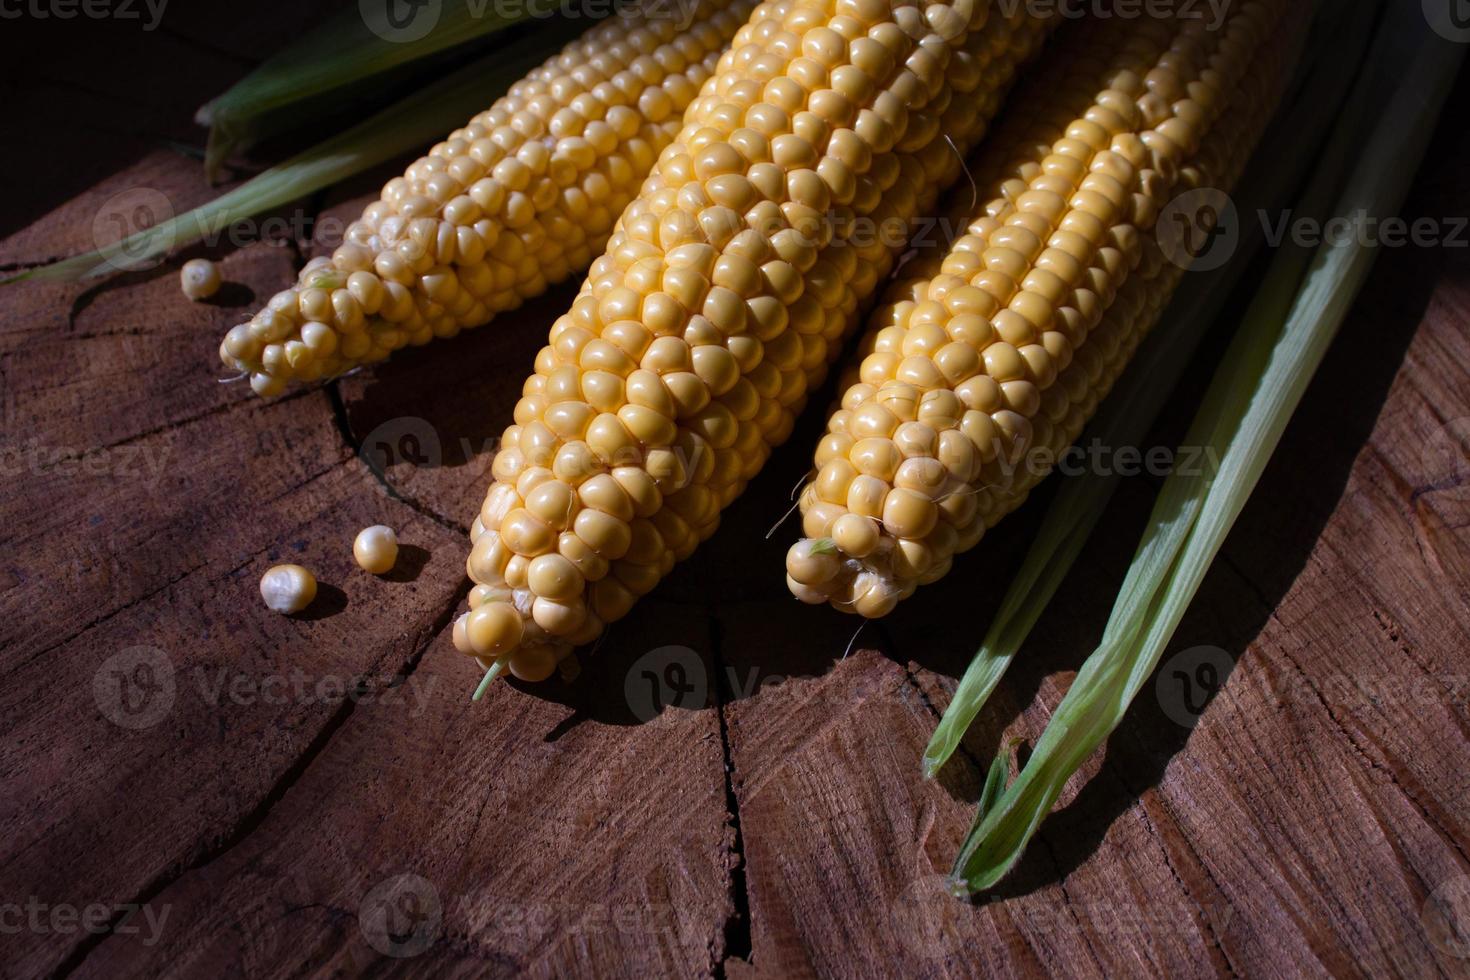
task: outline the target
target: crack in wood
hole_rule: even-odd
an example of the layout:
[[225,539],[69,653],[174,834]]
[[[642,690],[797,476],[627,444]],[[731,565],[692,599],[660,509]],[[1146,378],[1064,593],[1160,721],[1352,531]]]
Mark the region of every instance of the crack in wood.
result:
[[[1423,803],[1401,783],[1392,770],[1372,757],[1355,738],[1351,729],[1340,719],[1318,687],[1311,682],[1311,676],[1290,654],[1284,647],[1278,646],[1282,658],[1305,684],[1339,733],[1357,756],[1369,767],[1382,773],[1388,781],[1414,808],[1425,822],[1450,844],[1463,861],[1470,863],[1470,857],[1450,830],[1444,827]],[[1364,592],[1354,576],[1350,576],[1353,588],[1370,608],[1381,629],[1382,624],[1371,596]],[[1258,593],[1254,593],[1270,620],[1275,622],[1284,629],[1289,629],[1276,613],[1276,605],[1267,603]],[[1226,566],[1249,589],[1252,584],[1248,577],[1231,562]]]
[[[172,577],[159,586],[88,622],[59,640],[29,656],[21,662],[20,667],[29,666],[42,657],[57,650],[99,626],[166,591],[185,579],[208,567],[211,561],[206,560]],[[343,461],[337,461],[267,502],[273,503],[280,498],[309,486],[333,472]],[[226,579],[276,546],[276,541],[253,552],[241,562],[214,578],[217,582]]]
[[[1067,888],[1064,877],[1061,873],[1062,865],[1053,845],[1039,830],[1032,838],[1033,846],[1040,846],[1046,853],[1057,873],[1056,883],[1062,897],[1062,904],[1077,927],[1089,955],[1096,966],[1100,976],[1106,977],[1108,973],[1099,956],[1092,941],[1091,932],[1083,923],[1077,912],[1077,906]],[[1036,953],[1044,959],[1044,951],[1037,949]]]
[[1416,656],[1414,647],[1400,639],[1401,632],[1390,616],[1376,607],[1361,586],[1355,583],[1355,588],[1369,606],[1373,619],[1396,652],[1401,654],[1421,670],[1423,675],[1438,686],[1443,693],[1450,697],[1448,715],[1455,723],[1464,738],[1470,742],[1470,731],[1460,713],[1452,709],[1455,703],[1454,699],[1463,697],[1463,692],[1458,691],[1452,686],[1444,682],[1444,678],[1434,672]]
[[707,606],[711,641],[711,657],[717,668],[714,689],[719,701],[717,708],[718,729],[721,742],[726,810],[733,835],[730,845],[729,881],[733,912],[726,920],[722,936],[718,937],[719,949],[713,949],[717,942],[712,939],[712,975],[723,980],[727,975],[727,962],[733,958],[750,962],[753,958],[753,925],[750,908],[750,898],[741,822],[740,802],[734,786],[734,763],[727,711],[735,699],[730,686],[731,671],[727,667],[723,651],[723,628],[712,606]]
[[[274,809],[287,795],[315,760],[321,756],[356,709],[359,698],[345,697],[298,757],[286,768],[254,807],[246,814],[215,844],[201,847],[193,857],[161,872],[98,932],[88,934],[49,975],[52,980],[62,980],[78,971],[90,955],[106,942],[129,909],[147,905],[186,875],[204,869],[242,844],[261,827]],[[425,641],[413,650],[388,686],[396,686],[409,681],[425,654],[447,627],[457,606],[468,597],[468,584],[462,583],[442,612],[428,625]]]
[[[1451,831],[1443,826],[1430,810],[1400,782],[1392,769],[1377,760],[1361,745],[1351,729],[1341,720],[1318,688],[1308,681],[1306,685],[1329,719],[1353,751],[1368,767],[1381,773],[1400,794],[1418,813],[1427,826],[1431,827],[1456,853],[1465,864],[1470,865],[1470,856]],[[1309,676],[1302,666],[1282,648],[1281,654],[1301,679],[1307,680]]]
[[[1215,950],[1219,953],[1231,977],[1240,977],[1241,973],[1224,947],[1223,938],[1214,928],[1203,902],[1196,898],[1182,878],[1169,854],[1163,837],[1148,810],[1142,803],[1143,791],[1136,790],[1124,776],[1122,771],[1106,754],[1102,764],[1139,804],[1138,809],[1146,829],[1158,844],[1163,862],[1184,896],[1193,902],[1198,913],[1198,920]],[[1188,839],[1188,835],[1177,820],[1161,795],[1156,795],[1160,806],[1173,824],[1180,837],[1219,893],[1224,896],[1213,876],[1203,864]]]
[[441,514],[415,498],[403,493],[388,480],[387,474],[361,455],[361,447],[352,430],[338,381],[335,379],[325,386],[337,430],[345,446],[353,456],[359,459],[378,485],[389,497],[402,503],[423,517],[447,530],[468,536],[470,528]]
[[253,414],[265,408],[298,400],[315,393],[315,388],[305,388],[285,394],[268,405],[259,402],[252,396],[220,404],[204,411],[131,435],[123,439],[97,447],[92,452],[101,452],[129,445],[150,437],[179,431],[194,423],[241,408]]
[[69,257],[65,255],[55,255],[35,260],[21,259],[8,262],[0,262],[0,273],[23,272],[57,263]]

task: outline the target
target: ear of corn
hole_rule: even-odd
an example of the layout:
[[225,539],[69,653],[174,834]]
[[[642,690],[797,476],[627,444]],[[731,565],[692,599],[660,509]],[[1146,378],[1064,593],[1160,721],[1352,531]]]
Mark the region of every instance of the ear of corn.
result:
[[717,526],[719,516],[789,432],[811,386],[819,383],[866,300],[889,271],[913,218],[932,209],[943,186],[959,176],[961,156],[983,133],[1019,63],[1032,53],[1055,21],[978,0],[921,5],[880,0],[772,0],[759,8],[685,117],[684,127],[625,214],[570,311],[555,323],[493,464],[494,480],[473,529],[471,611],[454,627],[457,647],[529,680],[549,676],[558,658],[620,617]]
[[861,361],[816,452],[817,477],[801,494],[804,538],[787,555],[788,585],[798,598],[871,617],[884,616],[921,584],[936,581],[1039,481],[1078,434],[1161,311],[1182,272],[1164,258],[1152,231],[1159,212],[1176,193],[1206,183],[1228,186],[1263,126],[1286,56],[1304,18],[1288,13],[1285,0],[1239,4],[1215,32],[1193,19],[1100,20],[1078,26],[1057,59],[1066,73],[1028,91],[977,167],[985,179],[982,203],[961,222],[965,232],[952,246],[915,262],[912,275],[896,285],[864,340]]
[[700,0],[690,27],[680,32],[673,20],[652,14],[612,18],[575,41],[385,186],[381,196],[347,230],[344,243],[331,255],[308,262],[295,286],[274,296],[265,309],[226,335],[219,353],[226,367],[250,374],[252,387],[261,395],[279,394],[289,382],[329,377],[387,357],[396,349],[454,335],[538,294],[589,264],[656,159],[679,131],[681,117],[753,6],[753,0]]

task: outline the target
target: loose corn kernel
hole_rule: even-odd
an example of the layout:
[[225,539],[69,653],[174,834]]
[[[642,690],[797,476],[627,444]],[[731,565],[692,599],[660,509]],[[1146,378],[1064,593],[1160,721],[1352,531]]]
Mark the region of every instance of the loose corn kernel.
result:
[[361,568],[374,575],[385,575],[394,568],[398,555],[398,543],[395,531],[386,525],[374,525],[360,531],[354,540],[353,549],[354,558]]
[[332,255],[308,262],[294,287],[280,294],[219,352],[227,367],[250,374],[253,390],[265,397],[281,394],[289,383],[335,376],[385,358],[405,346],[453,336],[535,296],[587,266],[604,246],[619,216],[661,154],[679,132],[681,116],[754,6],[756,0],[699,0],[688,27],[680,31],[675,20],[652,10],[607,19],[514,85],[509,92],[384,186],[378,201],[367,207]]
[[[845,392],[816,453],[819,477],[800,496],[805,538],[787,552],[787,581],[795,597],[872,617],[885,615],[918,587],[939,579],[1035,486],[1080,432],[1162,310],[1183,271],[1163,259],[1151,225],[1172,194],[1207,180],[1230,187],[1270,113],[1259,110],[1277,101],[1307,19],[1286,0],[1264,0],[1233,10],[1218,33],[1184,17],[1125,23],[1113,20],[1079,23],[1057,55],[1058,72],[1043,73],[976,158],[980,199],[962,193],[955,224],[966,230],[947,250],[931,250],[908,265],[862,341],[862,366],[846,379]],[[1208,113],[1176,94],[1187,91],[1216,108]]]
[[221,278],[217,264],[203,258],[191,260],[185,263],[181,270],[181,288],[186,297],[194,301],[204,300],[216,294],[221,284]]
[[259,584],[260,593],[267,607],[276,612],[284,614],[293,614],[301,611],[311,604],[317,594],[317,583],[311,572],[302,566],[294,564],[283,564],[271,567],[263,575]]
[[[769,0],[758,8],[686,111],[679,136],[668,145],[591,269],[571,309],[552,326],[495,460],[468,571],[480,586],[511,591],[512,601],[477,605],[456,633],[456,647],[527,677],[550,674],[551,664],[619,618],[718,526],[720,515],[790,432],[810,390],[821,382],[867,299],[893,267],[911,222],[934,207],[943,188],[962,173],[959,156],[982,135],[1019,65],[1033,53],[1061,17],[992,9],[944,22],[944,34],[906,8],[875,2],[843,3],[835,17],[827,0]],[[831,543],[805,543],[792,558],[813,579],[841,576]],[[930,501],[908,502],[902,490],[890,509],[916,525],[932,520]],[[863,417],[864,432],[889,437],[902,420],[886,407]],[[903,463],[902,455],[879,451],[866,463],[891,478]],[[871,507],[881,517],[887,492],[881,485]],[[475,627],[491,607],[495,624]]]

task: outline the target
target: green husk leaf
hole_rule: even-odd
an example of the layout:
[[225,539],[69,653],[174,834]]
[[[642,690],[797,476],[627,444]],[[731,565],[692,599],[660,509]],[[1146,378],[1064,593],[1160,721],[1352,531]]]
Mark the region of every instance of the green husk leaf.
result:
[[[195,121],[210,127],[205,156],[206,176],[214,181],[225,158],[262,138],[305,125],[362,98],[364,81],[393,75],[396,69],[516,25],[530,18],[529,4],[514,15],[502,15],[494,4],[449,0],[436,17],[430,9],[414,7],[402,31],[385,21],[370,26],[367,17],[386,18],[390,3],[351,4],[271,57],[239,82],[198,110]],[[412,37],[420,25],[426,26],[432,17],[434,25],[421,37]]]
[[561,45],[563,32],[551,31],[538,34],[536,42],[516,57],[490,56],[462,69],[354,127],[274,167],[208,203],[92,251],[1,280],[0,285],[27,280],[69,282],[147,266],[176,248],[221,235],[230,224],[269,210],[336,183],[408,151],[441,138],[485,107]]
[[[1107,507],[1121,476],[1090,470],[1064,480],[975,657],[963,677],[923,755],[923,770],[931,779],[950,758],[1061,585]],[[1346,97],[1362,58],[1374,19],[1372,4],[1364,1],[1318,25],[1329,33],[1312,43],[1310,63],[1304,63],[1281,112],[1260,142],[1261,150],[1233,196],[1242,214],[1283,205],[1315,160],[1296,147],[1318,145]],[[1262,243],[1262,235],[1244,237],[1229,263],[1214,271],[1189,273],[1159,323],[1084,435],[1082,441],[1107,446],[1135,446],[1142,442],[1210,325],[1216,320]]]
[[[994,809],[1005,791],[1010,772],[1010,763],[1016,745],[1020,744],[1018,740],[1014,740],[998,751],[987,772],[987,777],[977,804],[977,821],[967,837],[967,842],[974,834],[984,816]],[[968,892],[962,880],[951,877],[949,881],[949,890],[957,897],[964,897]]]
[[[1013,865],[1073,773],[1113,731],[1155,666],[1229,531],[1247,501],[1326,350],[1372,267],[1376,250],[1359,240],[1326,243],[1314,253],[1292,248],[1278,256],[1197,417],[1190,440],[1223,450],[1219,471],[1212,480],[1170,476],[1160,496],[1102,642],[1084,666],[1047,727],[1025,769],[972,834],[956,864],[955,877],[969,891],[993,886]],[[1463,56],[1463,48],[1427,32],[1417,11],[1396,10],[1376,42],[1372,61],[1338,127],[1333,145],[1355,148],[1353,174],[1331,213],[1379,216],[1393,213],[1402,202]],[[1330,198],[1336,175],[1329,166],[1308,196]],[[1368,141],[1357,139],[1374,121]]]
[[979,802],[978,808],[981,813],[986,813],[993,809],[1003,793],[1009,778],[1010,762],[1013,746],[1005,746],[998,752],[989,769]]

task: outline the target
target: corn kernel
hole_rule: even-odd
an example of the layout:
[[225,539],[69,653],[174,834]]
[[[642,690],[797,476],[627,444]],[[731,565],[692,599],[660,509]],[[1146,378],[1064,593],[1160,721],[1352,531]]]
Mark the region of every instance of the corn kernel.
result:
[[194,301],[200,301],[211,297],[216,294],[221,284],[221,278],[217,265],[206,259],[194,259],[185,263],[181,271],[181,288],[186,297]]
[[267,570],[260,580],[259,589],[266,606],[277,613],[294,614],[307,608],[315,598],[317,591],[317,583],[311,572],[302,566],[294,564],[275,565]]
[[354,540],[353,549],[354,558],[360,567],[374,575],[383,575],[391,571],[397,560],[399,549],[395,532],[392,528],[384,525],[375,525],[361,530]]

